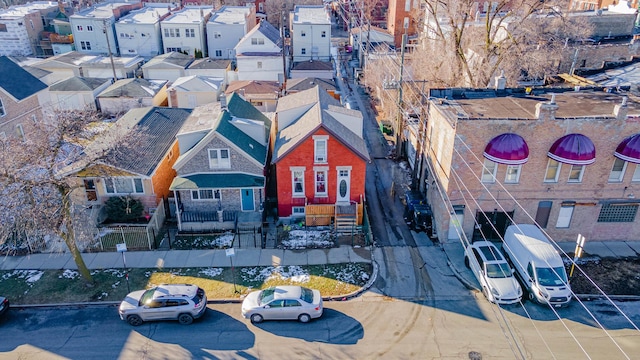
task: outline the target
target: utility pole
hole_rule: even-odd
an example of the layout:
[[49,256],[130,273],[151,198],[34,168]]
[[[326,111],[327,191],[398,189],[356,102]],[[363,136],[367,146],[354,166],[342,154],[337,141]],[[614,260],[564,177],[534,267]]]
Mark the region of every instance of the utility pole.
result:
[[413,190],[420,190],[420,180],[422,172],[422,167],[425,137],[426,131],[426,121],[428,113],[425,107],[428,106],[428,102],[425,101],[425,85],[428,80],[420,80],[414,82],[422,82],[422,89],[421,93],[422,97],[422,103],[420,108],[419,123],[419,131],[417,139],[416,151],[414,165],[412,180],[412,186]]
[[111,50],[109,37],[109,33],[107,30],[107,24],[109,20],[110,19],[106,19],[102,22],[104,26],[103,31],[106,37],[107,44],[109,57],[110,57],[111,66],[113,73],[113,81],[115,82],[117,81],[117,77],[116,73],[115,68],[112,51]]
[[405,32],[402,37],[401,59],[400,68],[400,72],[398,86],[398,111],[396,127],[396,158],[400,158],[402,154],[402,136],[404,125],[404,115],[403,92],[403,72],[404,66],[405,50],[407,39],[407,34],[405,28]]
[[286,49],[285,43],[285,38],[284,23],[286,19],[286,3],[283,3],[282,8],[282,19],[280,28],[282,43],[282,49],[283,71],[283,77],[282,92],[282,96],[286,95],[287,72],[285,48]]

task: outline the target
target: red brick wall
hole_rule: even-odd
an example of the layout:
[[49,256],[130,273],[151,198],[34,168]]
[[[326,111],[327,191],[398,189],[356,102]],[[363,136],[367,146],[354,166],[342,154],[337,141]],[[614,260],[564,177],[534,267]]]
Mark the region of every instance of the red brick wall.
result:
[[179,155],[178,141],[175,141],[170,151],[162,160],[152,177],[152,181],[155,193],[158,200],[164,197],[167,197],[169,193],[169,188],[173,180],[177,174],[173,167]]
[[313,203],[315,192],[314,166],[328,167],[327,182],[328,198],[323,203],[332,204],[336,203],[337,179],[337,172],[336,167],[343,166],[351,166],[350,179],[350,200],[360,202],[360,196],[364,194],[366,170],[366,161],[360,157],[336,138],[321,128],[313,135],[329,135],[329,139],[327,144],[328,154],[327,164],[314,164],[314,141],[311,135],[290,153],[276,163],[276,174],[278,205],[278,216],[286,217],[291,215],[293,206],[304,206],[304,199],[292,199],[292,177],[290,167],[296,167],[305,166],[304,176],[305,196],[309,203]]

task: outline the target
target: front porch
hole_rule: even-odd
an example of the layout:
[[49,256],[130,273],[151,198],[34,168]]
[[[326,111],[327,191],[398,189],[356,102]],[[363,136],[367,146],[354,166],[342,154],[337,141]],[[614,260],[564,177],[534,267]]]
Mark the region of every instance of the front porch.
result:
[[221,210],[219,211],[178,211],[178,230],[182,232],[192,232],[215,231],[233,230],[239,227],[260,227],[262,224],[262,212],[248,212]]

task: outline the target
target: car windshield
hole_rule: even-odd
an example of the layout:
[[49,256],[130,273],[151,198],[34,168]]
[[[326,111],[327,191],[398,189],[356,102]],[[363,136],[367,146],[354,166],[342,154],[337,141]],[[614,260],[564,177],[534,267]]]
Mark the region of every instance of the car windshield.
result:
[[267,288],[269,289],[262,290],[259,296],[259,301],[260,305],[264,305],[270,302],[274,299],[275,288]]
[[513,274],[512,273],[507,263],[500,263],[496,264],[487,264],[486,267],[486,273],[489,278],[504,278],[509,277]]
[[301,296],[300,298],[304,301],[308,303],[313,303],[313,291],[310,289],[302,287],[301,290]]
[[144,292],[139,301],[139,304],[137,305],[141,306],[145,304],[147,304],[153,299],[153,295],[155,292],[157,288],[153,288]]
[[566,284],[567,282],[565,269],[562,267],[558,267],[554,268],[536,268],[536,272],[538,283],[542,286],[558,286]]

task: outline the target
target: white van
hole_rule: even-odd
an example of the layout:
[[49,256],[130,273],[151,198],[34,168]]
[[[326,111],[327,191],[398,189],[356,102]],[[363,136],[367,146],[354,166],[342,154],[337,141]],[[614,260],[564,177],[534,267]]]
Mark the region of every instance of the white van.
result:
[[542,304],[549,304],[555,306],[561,306],[569,303],[572,295],[563,262],[557,251],[538,227],[530,224],[509,225],[504,236],[503,250],[515,271],[517,276],[528,291],[530,300],[535,300]]

